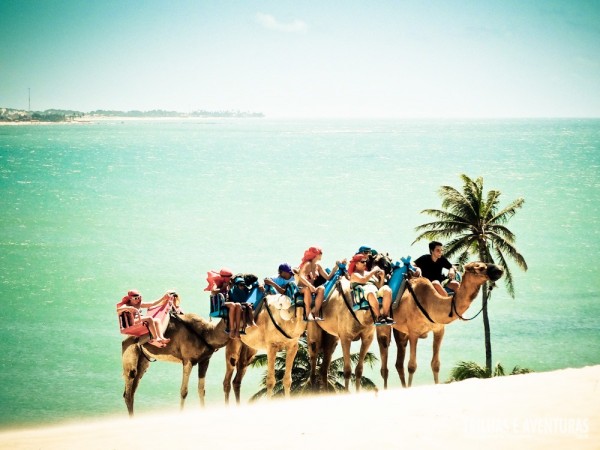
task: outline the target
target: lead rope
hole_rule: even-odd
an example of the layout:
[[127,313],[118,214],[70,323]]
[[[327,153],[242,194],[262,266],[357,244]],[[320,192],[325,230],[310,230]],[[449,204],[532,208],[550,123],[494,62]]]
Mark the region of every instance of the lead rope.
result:
[[[479,312],[472,317],[467,319],[468,318],[465,318],[459,314],[456,308],[455,299],[453,295],[451,306],[451,310],[449,314],[449,318],[453,316],[453,311],[461,320],[465,321],[469,321],[475,319],[483,310],[483,305]],[[491,295],[492,291],[496,284],[492,283],[489,288],[488,293],[488,302],[491,298]]]
[[336,287],[341,294],[344,300],[344,302],[348,309],[352,315],[356,322],[360,324],[360,322],[355,313],[350,303],[347,298],[345,293],[341,285],[341,283],[339,279],[336,283]]
[[416,295],[409,280],[407,278],[407,282],[406,284],[407,288],[411,294],[416,304],[419,309],[428,320],[432,323],[436,323],[429,315],[425,309],[418,300]]
[[275,320],[275,319],[269,306],[269,305],[265,302],[264,306],[267,311],[272,322],[277,330],[286,338],[291,340],[292,339],[278,324]]

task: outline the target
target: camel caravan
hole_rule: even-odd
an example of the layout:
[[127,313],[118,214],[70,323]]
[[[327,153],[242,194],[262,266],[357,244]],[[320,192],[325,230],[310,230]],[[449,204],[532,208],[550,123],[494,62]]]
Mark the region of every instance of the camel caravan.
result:
[[[123,395],[129,415],[133,417],[135,392],[151,361],[167,361],[182,364],[183,372],[180,390],[180,407],[183,408],[193,367],[197,366],[198,376],[197,388],[201,406],[205,405],[205,380],[211,356],[225,346],[225,372],[223,386],[226,404],[233,386],[236,403],[240,403],[241,384],[247,368],[258,351],[267,352],[267,396],[272,397],[275,384],[275,362],[277,353],[286,350],[286,365],[282,383],[285,396],[290,397],[293,366],[301,338],[305,336],[311,365],[310,384],[314,391],[326,390],[327,370],[339,341],[343,352],[345,388],[348,392],[352,372],[350,350],[351,343],[360,340],[360,350],[354,371],[356,392],[360,387],[364,360],[373,340],[377,339],[380,351],[381,371],[385,390],[388,385],[387,361],[393,333],[397,348],[396,367],[403,387],[411,386],[416,367],[417,342],[433,331],[433,354],[431,365],[435,383],[439,382],[440,359],[439,354],[446,325],[463,317],[485,282],[496,282],[503,275],[503,269],[495,264],[472,262],[465,265],[453,290],[442,294],[430,279],[420,275],[421,269],[408,257],[395,262],[387,255],[363,246],[349,261],[338,261],[332,270],[324,270],[319,262],[322,252],[315,246],[306,251],[300,267],[293,269],[287,264],[280,264],[278,277],[265,279],[262,284],[254,274],[234,274],[226,268],[208,273],[206,291],[210,292],[210,317],[206,319],[194,313],[183,313],[178,293],[171,291],[153,303],[143,303],[138,291],[130,291],[117,306],[120,330],[126,337],[122,343],[122,359],[125,387]],[[408,384],[405,379],[404,360],[408,342],[411,346],[408,367]],[[317,368],[319,354],[322,362]],[[142,315],[141,308],[148,308]]]

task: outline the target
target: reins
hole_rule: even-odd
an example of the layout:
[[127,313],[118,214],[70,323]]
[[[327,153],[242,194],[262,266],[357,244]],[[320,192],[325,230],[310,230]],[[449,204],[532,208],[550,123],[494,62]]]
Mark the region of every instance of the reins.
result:
[[155,362],[158,360],[156,359],[151,359],[146,352],[143,347],[143,345],[138,342],[137,344],[139,351],[150,363]]
[[[479,312],[476,313],[473,317],[469,318],[465,318],[459,314],[456,308],[455,300],[453,296],[451,304],[451,310],[448,317],[452,317],[454,312],[461,320],[465,321],[469,321],[475,319],[483,310],[483,305]],[[491,297],[491,293],[494,286],[493,284],[489,287],[488,294],[488,301],[489,301]]]
[[288,335],[280,326],[276,321],[265,298],[264,300],[263,298],[264,307],[268,313],[271,320],[276,329],[286,338],[292,340],[290,339],[294,339]]
[[198,333],[193,327],[184,321],[179,318],[178,315],[171,313],[171,317],[176,320],[183,325],[190,331],[195,334],[206,347],[213,353],[217,351],[217,349],[213,346],[207,342],[206,338],[201,334],[203,333]]
[[407,280],[406,286],[409,291],[414,299],[415,303],[424,316],[432,323],[436,323],[429,315],[425,309],[421,304],[418,299],[412,287],[411,283]]
[[349,300],[348,300],[344,291],[341,285],[341,283],[339,279],[336,283],[336,287],[341,294],[344,300],[344,304],[345,304],[352,315],[356,322],[360,324],[360,322],[355,313],[351,305]]

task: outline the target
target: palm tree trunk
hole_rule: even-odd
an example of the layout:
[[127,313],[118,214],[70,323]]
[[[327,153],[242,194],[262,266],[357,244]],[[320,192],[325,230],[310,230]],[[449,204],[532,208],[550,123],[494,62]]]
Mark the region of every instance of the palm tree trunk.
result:
[[486,363],[486,368],[488,373],[491,377],[492,369],[492,356],[491,339],[490,326],[487,307],[489,292],[487,286],[488,285],[484,285],[482,291],[482,303],[483,313],[484,335],[485,341]]

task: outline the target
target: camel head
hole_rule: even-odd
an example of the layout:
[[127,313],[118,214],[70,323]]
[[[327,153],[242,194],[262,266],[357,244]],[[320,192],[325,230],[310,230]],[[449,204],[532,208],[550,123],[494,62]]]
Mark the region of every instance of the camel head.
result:
[[501,278],[505,270],[500,266],[493,264],[489,264],[481,262],[472,262],[464,265],[464,276],[468,274],[474,275],[476,277],[482,277],[482,284],[486,281],[490,281],[494,282]]

